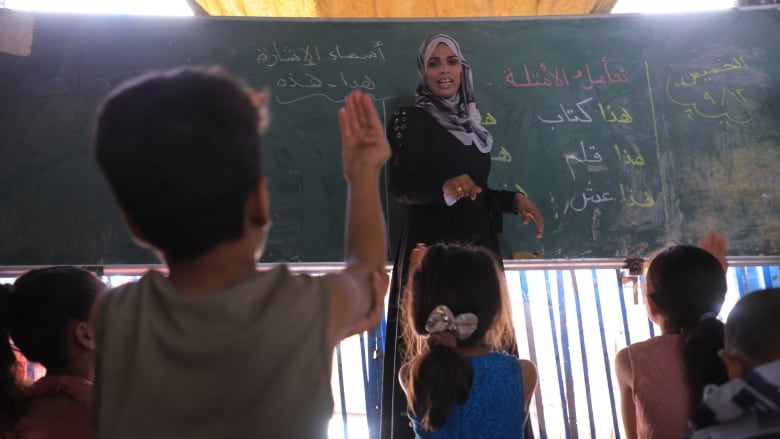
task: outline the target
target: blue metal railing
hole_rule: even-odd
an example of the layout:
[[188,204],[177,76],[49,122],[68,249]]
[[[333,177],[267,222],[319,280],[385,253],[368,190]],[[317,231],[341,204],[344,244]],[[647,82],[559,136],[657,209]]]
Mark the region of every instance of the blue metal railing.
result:
[[[530,420],[536,438],[624,438],[619,407],[620,401],[612,366],[616,352],[630,343],[653,337],[657,330],[646,316],[641,276],[627,276],[623,260],[559,260],[505,261],[506,275],[518,337],[520,356],[538,364],[540,382],[530,408]],[[379,329],[346,339],[337,348],[334,363],[334,400],[337,411],[331,421],[330,438],[358,439],[378,437],[384,340],[384,321]],[[728,274],[729,290],[721,315],[723,319],[738,298],[753,290],[780,285],[780,257],[730,259]],[[105,267],[105,281],[110,285],[127,282],[150,267]],[[290,267],[295,271],[317,274],[341,269],[342,264],[297,264]],[[9,282],[31,267],[0,267],[0,282]]]

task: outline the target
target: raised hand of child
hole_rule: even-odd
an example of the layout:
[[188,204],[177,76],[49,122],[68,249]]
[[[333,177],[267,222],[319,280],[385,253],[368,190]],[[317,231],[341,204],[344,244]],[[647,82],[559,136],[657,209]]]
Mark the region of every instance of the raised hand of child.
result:
[[357,90],[355,90],[345,98],[345,106],[339,112],[338,116],[342,140],[342,151],[344,171],[346,178],[351,180],[355,175],[363,170],[376,169],[381,168],[390,156],[391,151],[383,129],[370,95],[364,94]]
[[267,86],[258,91],[252,91],[249,95],[250,98],[257,111],[258,117],[258,129],[261,134],[265,134],[270,124],[271,118],[270,105],[269,105],[271,93]]
[[728,263],[726,259],[727,249],[727,241],[724,235],[722,235],[716,232],[710,232],[701,241],[698,246],[703,249],[709,252],[719,260],[725,272],[728,268]]

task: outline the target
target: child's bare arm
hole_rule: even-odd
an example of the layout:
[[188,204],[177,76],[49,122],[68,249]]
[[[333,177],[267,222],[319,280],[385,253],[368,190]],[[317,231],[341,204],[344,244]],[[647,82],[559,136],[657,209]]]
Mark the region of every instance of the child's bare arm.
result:
[[520,359],[523,383],[523,392],[525,412],[525,423],[528,420],[530,403],[538,384],[538,372],[535,364],[528,360]]
[[361,333],[368,330],[375,328],[380,322],[385,310],[384,304],[384,300],[388,287],[388,275],[385,267],[371,272],[371,283],[373,296],[370,309],[357,321],[353,325],[346,334],[345,337]]
[[342,136],[344,173],[348,184],[345,248],[346,270],[330,277],[331,295],[329,338],[333,346],[342,338],[353,333],[377,326],[384,310],[383,300],[387,287],[387,276],[384,270],[387,250],[386,231],[378,184],[381,169],[390,155],[390,148],[376,110],[370,96],[355,91],[346,98],[344,107],[339,113],[339,123]]
[[633,374],[628,348],[625,348],[617,353],[615,360],[615,372],[618,383],[619,392],[621,399],[621,411],[626,437],[630,439],[634,439],[637,437],[635,405],[633,399]]

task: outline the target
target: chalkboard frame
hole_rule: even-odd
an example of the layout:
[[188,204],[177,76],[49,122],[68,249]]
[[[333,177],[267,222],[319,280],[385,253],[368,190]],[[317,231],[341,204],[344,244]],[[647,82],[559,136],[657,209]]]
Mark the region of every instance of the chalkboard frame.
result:
[[[123,80],[148,70],[187,64],[221,64],[254,86],[270,86],[274,97],[272,127],[266,139],[266,171],[269,176],[274,224],[263,261],[313,262],[342,260],[345,187],[340,168],[335,114],[341,97],[354,87],[373,93],[385,120],[394,109],[414,101],[416,47],[428,33],[447,32],[456,37],[473,65],[477,97],[484,120],[496,139],[491,186],[512,190],[517,184],[530,193],[546,217],[545,238],[534,240],[532,228],[507,215],[502,240],[504,256],[535,253],[548,258],[600,258],[640,256],[671,242],[695,242],[710,229],[726,232],[734,255],[780,255],[780,234],[774,162],[780,141],[780,61],[766,56],[780,33],[780,11],[775,7],[688,14],[426,20],[299,20],[241,18],[165,18],[0,12],[1,23],[29,24],[29,55],[10,54],[5,34],[0,42],[0,102],[0,129],[4,133],[0,161],[6,164],[0,183],[0,265],[53,264],[123,265],[157,263],[152,253],[134,244],[125,230],[111,196],[93,162],[89,148],[94,110],[101,97]],[[731,92],[727,118],[704,108],[709,84]],[[403,218],[400,206],[384,195],[390,229],[394,236]],[[14,47],[24,53],[24,32]],[[748,125],[728,112],[750,116]],[[585,68],[591,69],[591,84],[584,83]]]

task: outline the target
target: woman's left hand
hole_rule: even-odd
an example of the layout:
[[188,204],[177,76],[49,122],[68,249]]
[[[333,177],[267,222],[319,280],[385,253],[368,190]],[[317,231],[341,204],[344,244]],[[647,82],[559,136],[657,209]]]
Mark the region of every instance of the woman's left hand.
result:
[[544,221],[540,212],[534,203],[527,196],[520,193],[516,193],[514,199],[516,213],[521,216],[523,224],[528,224],[531,219],[536,223],[536,238],[542,238],[544,229]]

